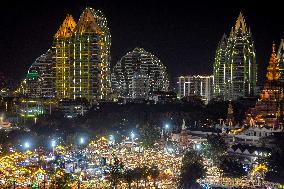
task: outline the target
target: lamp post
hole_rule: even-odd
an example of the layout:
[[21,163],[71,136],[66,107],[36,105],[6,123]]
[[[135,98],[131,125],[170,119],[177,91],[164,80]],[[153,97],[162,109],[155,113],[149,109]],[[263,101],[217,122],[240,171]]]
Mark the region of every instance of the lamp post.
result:
[[114,135],[110,135],[109,138],[109,144],[111,145],[115,143],[115,140]]
[[80,145],[83,145],[85,142],[85,140],[82,136],[79,141]]
[[130,136],[132,140],[132,146],[134,142],[135,135],[133,131],[132,130]]
[[169,124],[165,124],[164,129],[165,129],[166,137],[166,148],[168,145],[168,132],[170,128]]
[[29,142],[25,142],[24,145],[23,145],[26,150],[28,150],[31,146]]
[[56,141],[53,139],[51,142],[52,149],[53,151],[53,156],[54,154],[54,149],[56,145]]

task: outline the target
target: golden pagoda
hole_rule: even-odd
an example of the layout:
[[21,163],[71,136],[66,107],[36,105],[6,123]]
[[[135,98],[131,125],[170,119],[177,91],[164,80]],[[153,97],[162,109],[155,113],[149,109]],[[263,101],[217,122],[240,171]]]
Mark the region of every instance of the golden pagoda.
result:
[[272,48],[272,52],[269,62],[269,66],[267,68],[267,73],[266,75],[268,80],[271,81],[279,81],[279,80],[281,76],[280,69],[278,63],[277,56],[275,52],[275,44],[274,42]]
[[[255,107],[251,109],[247,115],[250,119],[246,118],[249,120],[253,119],[254,126],[260,126],[279,127],[283,128],[283,108],[284,102],[283,87],[280,81],[281,75],[280,68],[279,70],[279,65],[275,51],[275,44],[273,43],[272,47],[272,51],[267,69],[267,73],[266,75],[267,79],[265,83],[264,87],[260,95],[260,97],[256,103]],[[251,122],[248,124],[251,125]]]

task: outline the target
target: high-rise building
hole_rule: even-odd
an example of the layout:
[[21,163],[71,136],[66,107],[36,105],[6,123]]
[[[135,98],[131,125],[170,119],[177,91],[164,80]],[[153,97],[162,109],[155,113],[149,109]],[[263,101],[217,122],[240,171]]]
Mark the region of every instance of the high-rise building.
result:
[[282,39],[281,38],[281,42],[278,50],[277,57],[280,71],[281,75],[280,81],[283,83],[284,83],[284,40]]
[[[124,56],[121,59],[118,63],[114,66],[112,76],[112,85],[114,92],[118,94],[118,96],[128,98],[134,98],[138,95],[133,95],[138,91],[133,91],[137,89],[136,84],[139,83],[144,83],[145,85],[144,89],[150,93],[157,91],[167,91],[169,84],[168,77],[166,72],[166,68],[157,57],[146,51],[142,48],[135,48],[133,51],[129,52]],[[134,77],[135,73],[138,73],[138,77]]]
[[71,98],[70,89],[71,91],[71,82],[72,82],[70,78],[71,72],[70,72],[73,53],[73,45],[72,36],[73,36],[76,25],[76,23],[71,15],[67,15],[67,16],[63,22],[59,29],[56,33],[54,37],[53,45],[52,49],[53,53],[53,61],[55,64],[55,92],[56,98],[60,99]]
[[[252,96],[256,95],[257,70],[257,66],[255,56],[255,52],[254,43],[252,39],[252,35],[250,29],[246,25],[246,23],[242,13],[240,13],[235,25],[232,29],[227,41],[225,56],[225,61],[222,62],[223,66],[219,65],[223,59],[219,59],[220,51],[217,50],[215,61],[214,70],[214,80],[218,82],[213,84],[215,89],[214,91],[216,96],[222,96],[226,100],[235,100],[241,97],[245,97]],[[220,82],[224,81],[223,85],[225,86],[223,89],[221,84],[220,86]],[[218,49],[220,49],[220,45],[219,43]],[[223,68],[222,72],[219,68]],[[220,74],[216,74],[216,72],[220,72]],[[221,39],[224,41],[224,38]],[[219,77],[223,77],[222,79]]]
[[29,70],[24,81],[23,81],[25,85],[25,89],[23,94],[27,97],[30,98],[40,98],[42,93],[41,86],[42,88],[42,82],[39,74],[38,71],[34,70]]
[[213,75],[209,76],[206,76],[194,75],[192,76],[182,76],[178,77],[178,97],[181,98],[191,96],[200,96],[202,100],[206,103],[207,103],[212,99],[213,95],[213,87],[214,79]]
[[218,45],[216,52],[215,60],[214,65],[214,74],[213,72],[214,78],[214,95],[215,97],[219,97],[222,96],[224,91],[225,91],[225,87],[226,83],[225,84],[226,68],[226,58],[227,40],[225,33],[222,37],[222,38]]
[[109,29],[107,25],[107,21],[102,12],[91,8],[86,8],[81,15],[77,25],[72,16],[68,15],[55,35],[53,48],[55,67],[55,89],[56,97],[60,99],[69,99],[84,98],[89,101],[98,100],[104,100],[109,98],[110,90],[110,52],[111,38]]
[[36,98],[40,97],[47,98],[53,98],[54,96],[54,71],[52,59],[52,54],[51,50],[49,50],[44,54],[43,54],[35,60],[35,61],[31,66],[28,71],[27,77],[26,78],[26,82],[28,90],[29,96]]
[[135,72],[132,79],[132,86],[133,84],[132,91],[132,98],[137,99],[148,99],[149,91],[150,91],[149,78],[146,74],[137,72]]

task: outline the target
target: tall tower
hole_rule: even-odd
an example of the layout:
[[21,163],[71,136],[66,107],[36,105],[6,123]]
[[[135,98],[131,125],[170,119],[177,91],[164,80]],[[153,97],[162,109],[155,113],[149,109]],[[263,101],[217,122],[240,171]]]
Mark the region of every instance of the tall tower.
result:
[[53,48],[54,56],[54,60],[56,64],[55,72],[56,74],[55,89],[57,99],[69,99],[84,98],[90,101],[108,99],[110,92],[110,52],[111,38],[109,29],[107,26],[107,21],[102,12],[90,8],[86,8],[81,15],[77,25],[72,16],[68,15],[59,29],[55,36]]
[[269,60],[269,64],[267,68],[267,73],[266,75],[267,79],[261,94],[260,93],[260,98],[256,103],[256,107],[251,109],[251,116],[255,121],[256,125],[265,126],[275,127],[275,126],[279,127],[283,127],[283,117],[284,109],[283,111],[284,103],[284,97],[283,86],[281,86],[281,80],[280,82],[281,75],[278,62],[277,56],[275,50],[275,43],[272,47],[272,52]]
[[67,15],[65,19],[59,29],[56,33],[54,37],[53,45],[52,49],[53,53],[53,62],[55,62],[55,90],[56,98],[61,99],[67,99],[71,97],[70,94],[70,87],[71,83],[70,76],[70,67],[71,59],[73,52],[72,37],[76,24],[76,23],[71,15]]
[[108,99],[110,92],[110,54],[111,38],[109,29],[107,26],[107,21],[105,17],[102,12],[95,10],[91,8],[86,8],[80,17],[80,18],[75,29],[75,32],[72,39],[73,51],[70,67],[71,72],[70,77],[71,82],[70,89],[70,96],[72,99],[81,98],[85,98],[90,101],[91,100],[95,100]]
[[240,13],[235,25],[232,29],[228,41],[226,53],[226,86],[225,88],[227,92],[225,95],[225,100],[233,100],[237,99],[241,97],[251,96],[256,94],[257,70],[254,43],[252,39],[252,35],[249,28],[247,28],[245,21],[244,16]]
[[216,52],[214,64],[213,70],[214,69],[213,73],[214,77],[214,87],[213,91],[214,93],[214,97],[217,97],[224,96],[225,89],[226,73],[226,57],[227,39],[225,33],[222,37],[222,38],[218,45]]

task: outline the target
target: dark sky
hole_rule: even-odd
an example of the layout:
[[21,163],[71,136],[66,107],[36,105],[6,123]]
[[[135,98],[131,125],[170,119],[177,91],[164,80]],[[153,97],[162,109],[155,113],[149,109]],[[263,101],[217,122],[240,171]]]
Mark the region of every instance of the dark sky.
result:
[[8,3],[1,5],[0,52],[1,72],[16,80],[22,78],[35,59],[51,47],[54,35],[67,14],[72,14],[76,21],[86,6],[103,11],[107,18],[112,37],[112,45],[111,49],[112,57],[111,67],[124,55],[137,46],[141,47],[157,56],[167,66],[169,74],[172,78],[182,74],[211,74],[216,47],[224,32],[229,34],[230,28],[234,25],[240,11],[244,13],[246,20],[251,29],[256,48],[257,62],[259,66],[259,79],[263,78],[270,53],[272,40],[276,42],[278,47],[281,38],[284,38],[284,18],[282,5],[274,1],[266,5],[259,0],[233,1],[187,1],[176,1],[134,0],[130,1],[106,0],[97,1],[69,0],[24,1],[20,3],[10,0]]

